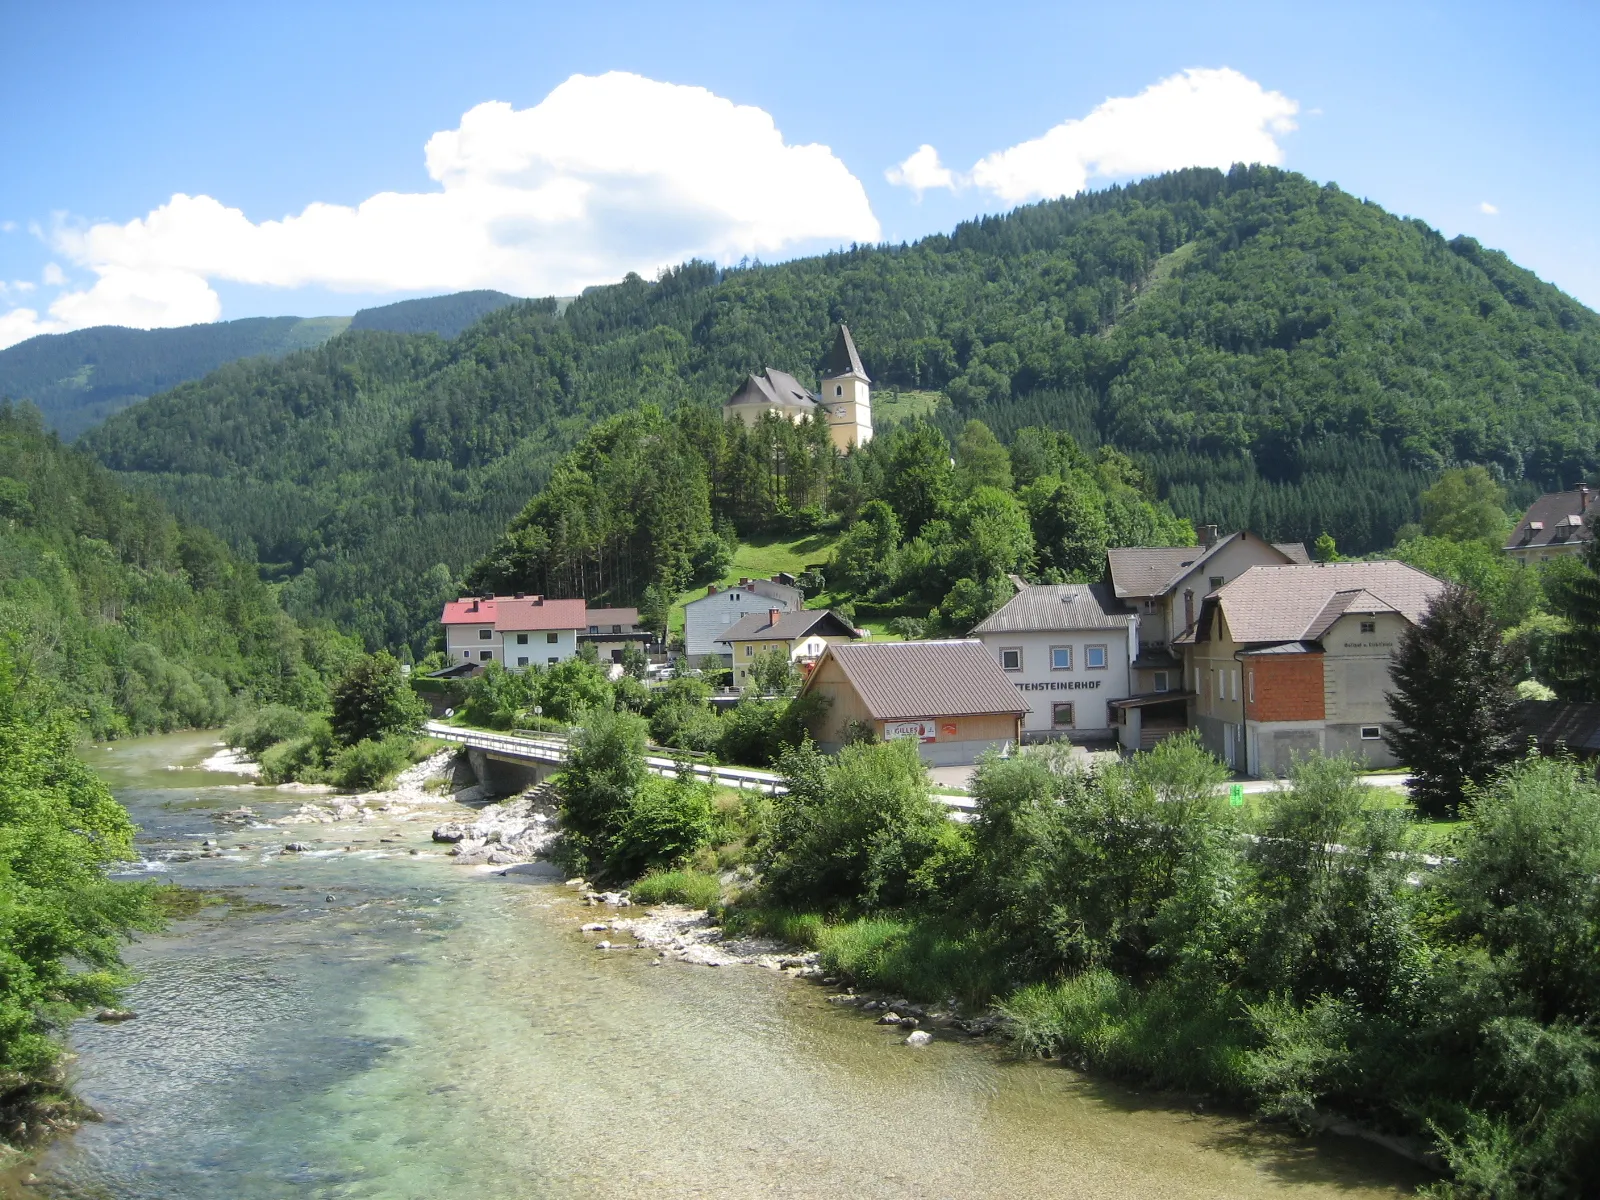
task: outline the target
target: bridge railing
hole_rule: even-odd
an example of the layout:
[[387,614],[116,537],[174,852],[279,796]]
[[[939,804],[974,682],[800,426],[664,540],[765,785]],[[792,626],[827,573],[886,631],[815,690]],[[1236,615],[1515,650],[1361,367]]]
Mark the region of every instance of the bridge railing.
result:
[[[499,732],[463,728],[430,721],[425,726],[426,734],[437,739],[526,760],[549,763],[566,762],[569,746],[565,739],[516,736]],[[771,771],[688,762],[688,769],[696,777],[719,785],[778,794],[786,793],[782,775]],[[659,776],[677,776],[679,762],[669,757],[648,754],[645,759],[648,770]],[[934,799],[957,814],[970,810],[976,806],[968,797],[934,794]]]

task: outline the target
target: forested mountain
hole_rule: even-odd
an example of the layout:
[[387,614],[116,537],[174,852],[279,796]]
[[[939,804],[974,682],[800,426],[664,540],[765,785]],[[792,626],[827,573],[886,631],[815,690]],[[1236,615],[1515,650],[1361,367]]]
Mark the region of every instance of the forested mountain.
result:
[[205,375],[231,360],[265,355],[277,357],[320,344],[344,330],[351,319],[342,317],[312,318],[252,318],[166,329],[141,330],[117,326],[103,326],[66,333],[40,335],[0,351],[0,399],[28,400],[39,409],[50,427],[69,440],[131,403]]
[[988,218],[908,246],[864,247],[778,265],[723,270],[691,262],[651,283],[633,276],[560,307],[551,299],[497,310],[452,342],[356,331],[279,362],[240,362],[120,414],[86,440],[106,464],[150,482],[179,508],[293,579],[285,594],[293,612],[326,614],[374,642],[402,640],[432,619],[437,602],[545,480],[558,456],[599,419],[649,402],[665,410],[719,404],[745,373],[770,363],[812,381],[838,321],[848,322],[878,387],[942,391],[936,422],[949,434],[978,417],[1005,440],[1025,425],[1067,429],[1087,452],[1108,441],[1138,458],[1178,515],[1291,540],[1331,533],[1347,554],[1383,547],[1417,514],[1417,496],[1445,464],[1486,463],[1519,494],[1570,483],[1595,468],[1600,432],[1600,317],[1469,238],[1446,242],[1436,231],[1289,172],[1190,170]]
[[44,429],[34,409],[0,404],[0,637],[8,643],[6,658],[83,719],[87,731],[97,737],[222,723],[240,700],[281,702],[314,707],[326,699],[325,683],[356,654],[348,640],[331,629],[305,630],[283,612],[252,565],[241,561],[209,530],[176,522],[157,497],[126,489],[112,475]]
[[136,401],[206,375],[227,363],[259,356],[278,357],[317,346],[349,328],[418,334],[430,332],[451,340],[480,318],[517,300],[496,291],[470,291],[359,310],[354,317],[292,317],[250,318],[167,329],[142,330],[116,326],[103,326],[63,334],[41,335],[0,351],[0,399],[28,400],[41,410],[48,425],[69,440]]
[[452,340],[473,323],[492,312],[516,302],[517,298],[497,291],[478,290],[404,301],[358,311],[350,322],[350,328],[401,333],[434,333]]

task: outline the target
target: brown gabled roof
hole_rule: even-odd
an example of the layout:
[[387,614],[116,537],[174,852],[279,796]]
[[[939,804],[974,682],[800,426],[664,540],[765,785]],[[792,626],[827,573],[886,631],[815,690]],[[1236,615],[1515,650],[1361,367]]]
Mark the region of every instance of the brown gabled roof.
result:
[[1545,752],[1552,752],[1559,743],[1577,755],[1600,754],[1600,703],[1548,701],[1524,701],[1519,706],[1519,714],[1525,735],[1534,739]]
[[1242,643],[1285,643],[1318,640],[1343,614],[1396,612],[1415,625],[1445,584],[1424,572],[1396,561],[1254,566],[1208,597],[1195,635],[1173,639],[1180,644],[1210,638],[1210,613],[1221,610],[1233,640]]
[[973,629],[974,634],[1029,631],[1058,631],[1092,629],[1126,628],[1133,611],[1118,601],[1110,585],[1102,584],[1026,585],[1017,595]]
[[607,626],[619,624],[628,629],[638,624],[639,616],[637,608],[588,608],[586,614],[586,626]]
[[[1163,595],[1175,585],[1181,577],[1196,569],[1226,546],[1249,536],[1247,531],[1239,531],[1218,539],[1208,547],[1136,547],[1111,549],[1106,552],[1115,595],[1120,599]],[[1308,564],[1310,560],[1303,543],[1267,543],[1284,556],[1288,564]]]
[[821,674],[823,665],[831,656],[872,717],[878,721],[951,716],[1024,715],[1028,707],[991,653],[976,639],[896,643],[856,643],[829,646],[806,684],[807,691]]
[[1568,545],[1587,541],[1593,537],[1595,514],[1600,511],[1600,496],[1586,486],[1569,491],[1542,495],[1528,510],[1504,546],[1506,550]]
[[839,324],[835,340],[824,367],[824,375],[829,378],[853,373],[870,382],[848,329],[845,325]]
[[727,628],[715,641],[730,644],[740,641],[793,641],[813,634],[858,637],[862,634],[832,610],[803,610],[778,613],[777,620],[773,622],[770,611],[748,614]]
[[496,629],[500,631],[543,631],[569,629],[579,630],[587,628],[586,603],[582,599],[511,598],[501,597],[497,599]]

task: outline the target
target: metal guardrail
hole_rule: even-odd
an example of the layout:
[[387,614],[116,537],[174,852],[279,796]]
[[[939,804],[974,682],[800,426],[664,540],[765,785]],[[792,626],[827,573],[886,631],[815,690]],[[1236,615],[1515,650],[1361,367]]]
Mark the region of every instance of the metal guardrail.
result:
[[[492,731],[467,729],[429,720],[423,727],[428,736],[474,748],[534,762],[565,763],[569,747],[565,739],[520,737]],[[782,776],[774,772],[753,769],[689,763],[689,770],[697,777],[716,784],[777,794],[787,792]],[[660,776],[677,776],[678,762],[668,757],[646,755],[647,769]],[[973,810],[976,803],[969,798],[936,793],[932,799],[959,814]]]

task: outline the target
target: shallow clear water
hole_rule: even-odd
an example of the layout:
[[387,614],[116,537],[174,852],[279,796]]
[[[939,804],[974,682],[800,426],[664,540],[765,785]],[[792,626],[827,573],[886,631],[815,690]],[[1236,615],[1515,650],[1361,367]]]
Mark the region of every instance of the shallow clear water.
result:
[[[1380,1152],[1343,1140],[1305,1144],[1095,1083],[1055,1066],[1015,1062],[991,1047],[943,1041],[916,1052],[857,1012],[827,1006],[821,989],[753,968],[651,967],[645,954],[596,952],[576,926],[594,916],[559,886],[515,883],[432,857],[426,827],[235,830],[213,819],[244,802],[267,816],[294,809],[302,799],[167,765],[198,763],[212,739],[186,734],[86,750],[141,824],[141,850],[174,880],[236,897],[133,947],[128,958],[142,976],[128,998],[139,1019],[118,1026],[82,1021],[73,1030],[79,1090],[106,1119],[55,1145],[38,1165],[36,1195],[95,1198],[485,1198],[673,1196],[1116,1197],[1392,1196],[1407,1193],[1418,1177]],[[337,854],[278,855],[283,841],[320,838]],[[220,837],[228,856],[180,861],[206,837]]]

